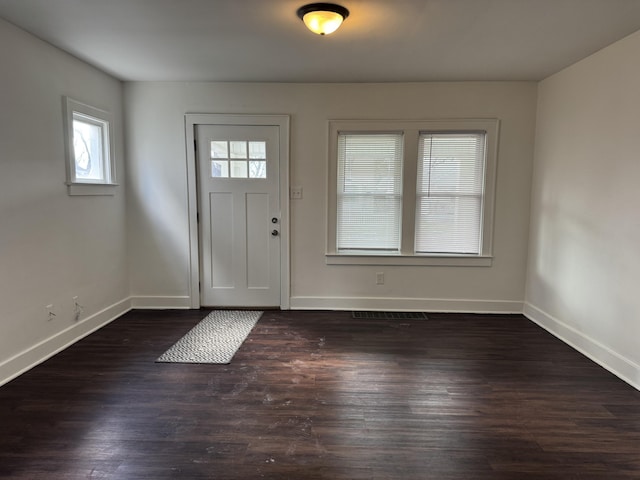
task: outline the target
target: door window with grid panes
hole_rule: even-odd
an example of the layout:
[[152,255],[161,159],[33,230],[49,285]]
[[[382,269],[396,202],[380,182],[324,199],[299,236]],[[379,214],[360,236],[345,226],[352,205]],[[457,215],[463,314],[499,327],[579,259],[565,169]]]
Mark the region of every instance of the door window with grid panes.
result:
[[218,178],[243,178],[262,179],[266,178],[267,173],[266,162],[266,142],[262,141],[226,140],[214,140],[210,142],[211,177]]

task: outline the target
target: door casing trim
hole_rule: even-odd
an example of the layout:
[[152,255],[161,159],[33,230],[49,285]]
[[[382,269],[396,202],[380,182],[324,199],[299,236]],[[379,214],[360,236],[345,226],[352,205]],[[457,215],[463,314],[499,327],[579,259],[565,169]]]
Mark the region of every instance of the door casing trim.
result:
[[290,307],[290,247],[289,243],[290,233],[289,220],[290,216],[289,195],[289,133],[290,117],[286,115],[217,114],[188,113],[185,116],[185,142],[187,165],[187,183],[189,238],[189,289],[191,308],[201,308],[199,283],[200,279],[199,254],[199,241],[197,215],[198,206],[197,197],[197,161],[195,145],[195,130],[197,125],[254,126],[279,126],[279,141],[280,163],[279,167],[280,185],[280,308],[287,311]]

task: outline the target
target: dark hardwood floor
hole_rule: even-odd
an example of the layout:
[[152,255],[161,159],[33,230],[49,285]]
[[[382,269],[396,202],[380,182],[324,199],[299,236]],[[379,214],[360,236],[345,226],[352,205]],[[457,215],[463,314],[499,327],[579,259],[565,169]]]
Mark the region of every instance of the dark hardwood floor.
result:
[[519,315],[430,314],[427,320],[353,320],[349,312],[266,312],[230,365],[157,364],[153,361],[208,313],[204,311],[133,311],[13,381],[0,388],[0,477],[16,479],[438,479],[640,479],[640,393]]

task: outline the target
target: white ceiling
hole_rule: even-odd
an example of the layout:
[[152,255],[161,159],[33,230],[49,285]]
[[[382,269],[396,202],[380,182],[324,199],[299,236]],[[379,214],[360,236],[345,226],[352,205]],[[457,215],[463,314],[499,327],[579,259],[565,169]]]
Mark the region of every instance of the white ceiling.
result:
[[539,80],[640,29],[640,0],[342,0],[337,2],[350,9],[351,15],[334,35],[320,37],[308,31],[296,15],[296,9],[307,2],[303,0],[0,0],[0,16],[41,38],[123,80],[186,81],[349,82],[504,80]]

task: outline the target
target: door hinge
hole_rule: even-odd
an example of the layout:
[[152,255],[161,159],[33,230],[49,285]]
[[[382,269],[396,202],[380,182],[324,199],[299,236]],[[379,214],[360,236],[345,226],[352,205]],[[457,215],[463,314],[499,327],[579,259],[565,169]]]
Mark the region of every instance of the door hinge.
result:
[[197,141],[198,140],[194,139],[194,150],[197,151]]
[[196,212],[196,218],[198,224],[200,221],[199,216],[199,212]]

